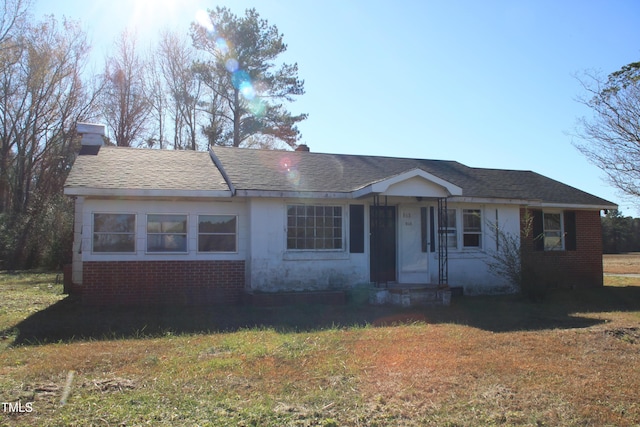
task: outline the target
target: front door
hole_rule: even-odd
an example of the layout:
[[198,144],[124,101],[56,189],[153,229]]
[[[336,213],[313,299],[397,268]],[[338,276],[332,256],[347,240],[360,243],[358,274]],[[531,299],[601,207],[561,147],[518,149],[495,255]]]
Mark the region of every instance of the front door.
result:
[[395,282],[397,280],[396,263],[396,210],[395,206],[374,206],[370,206],[370,277],[372,282],[379,283]]
[[422,284],[429,283],[428,266],[428,261],[427,214],[427,209],[416,205],[402,205],[399,207],[398,234],[399,240],[398,244],[399,248],[398,261],[398,282],[403,283]]

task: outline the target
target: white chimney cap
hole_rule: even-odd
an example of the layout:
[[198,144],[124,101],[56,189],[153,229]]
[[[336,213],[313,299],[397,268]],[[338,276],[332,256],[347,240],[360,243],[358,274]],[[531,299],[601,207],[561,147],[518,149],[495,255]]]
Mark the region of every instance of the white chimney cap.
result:
[[81,145],[86,146],[103,146],[104,144],[103,136],[106,134],[106,126],[102,124],[81,123],[77,123],[77,132],[82,135]]
[[77,123],[77,133],[85,135],[86,134],[93,134],[102,135],[102,136],[106,135],[106,126],[102,124],[82,123]]

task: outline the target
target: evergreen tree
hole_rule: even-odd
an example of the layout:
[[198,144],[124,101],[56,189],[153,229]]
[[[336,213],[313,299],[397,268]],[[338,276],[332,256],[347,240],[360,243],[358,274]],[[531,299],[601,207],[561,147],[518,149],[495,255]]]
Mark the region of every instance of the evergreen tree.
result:
[[276,140],[293,147],[301,137],[296,124],[307,118],[307,114],[293,115],[285,108],[283,102],[292,102],[295,96],[304,94],[304,82],[298,78],[298,65],[283,64],[276,67],[275,60],[288,49],[278,29],[259,17],[255,9],[248,9],[243,17],[238,17],[225,8],[218,7],[214,10],[209,10],[208,15],[192,25],[191,34],[195,47],[205,53],[209,59],[198,62],[194,68],[202,82],[210,89],[211,98],[207,110],[211,117],[204,129],[211,145],[272,145]]

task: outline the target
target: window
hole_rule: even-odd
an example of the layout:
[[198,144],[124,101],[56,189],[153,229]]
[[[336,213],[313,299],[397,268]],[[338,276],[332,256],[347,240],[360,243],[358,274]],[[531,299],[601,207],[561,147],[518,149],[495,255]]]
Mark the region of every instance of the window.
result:
[[562,214],[558,213],[544,213],[543,216],[544,250],[550,251],[551,250],[563,250]]
[[135,214],[94,213],[93,218],[93,252],[108,253],[135,253]]
[[147,252],[187,252],[187,215],[163,214],[149,214],[147,217]]
[[446,209],[446,224],[441,224],[444,229],[446,236],[446,241],[447,247],[453,249],[457,249],[457,224],[456,209]]
[[198,252],[237,252],[237,217],[233,215],[200,215],[198,225]]
[[343,241],[342,234],[343,230],[342,217],[342,207],[338,206],[319,206],[297,205],[287,205],[287,249],[292,250],[338,250],[343,248]]
[[482,223],[481,210],[477,209],[463,209],[463,247],[468,248],[480,248],[482,245]]

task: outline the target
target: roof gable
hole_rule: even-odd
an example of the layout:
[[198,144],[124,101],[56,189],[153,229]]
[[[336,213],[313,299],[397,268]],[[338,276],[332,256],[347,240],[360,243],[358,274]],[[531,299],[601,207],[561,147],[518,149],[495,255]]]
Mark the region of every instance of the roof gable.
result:
[[462,196],[462,189],[455,185],[421,169],[416,168],[408,171],[373,183],[353,192],[355,198],[364,197],[369,195],[376,194],[391,196],[428,197],[440,198],[454,195],[458,196]]

